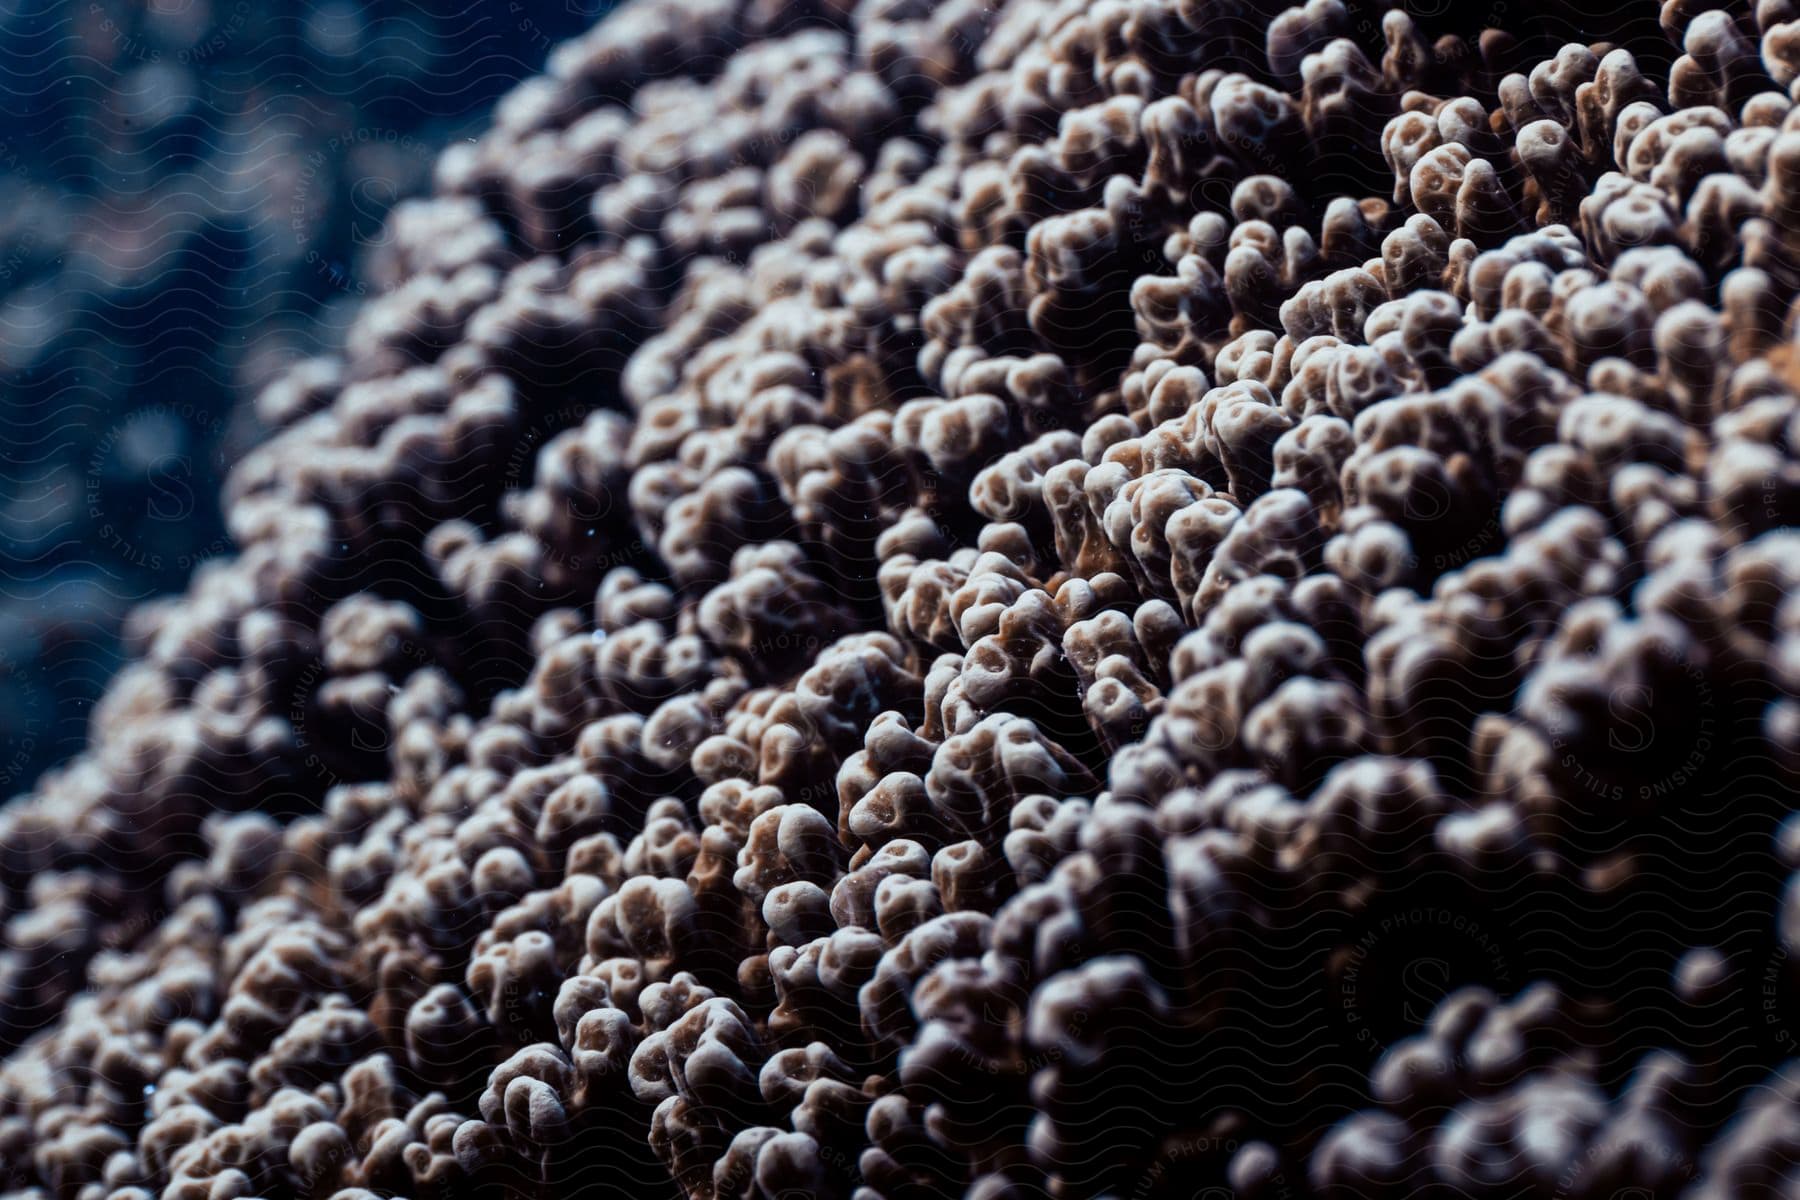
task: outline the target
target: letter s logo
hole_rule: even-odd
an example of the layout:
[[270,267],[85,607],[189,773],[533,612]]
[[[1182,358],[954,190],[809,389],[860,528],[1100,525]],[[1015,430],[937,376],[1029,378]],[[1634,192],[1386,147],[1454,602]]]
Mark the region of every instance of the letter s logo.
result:
[[1446,960],[1434,957],[1418,959],[1408,963],[1402,970],[1401,979],[1404,995],[1403,1011],[1407,1022],[1416,1028],[1426,1024],[1435,1006],[1449,992],[1452,982],[1451,964]]
[[378,728],[372,732],[367,731],[361,723],[352,727],[348,740],[354,749],[363,753],[385,753],[390,747],[391,739],[385,728]]
[[174,522],[186,519],[195,512],[195,497],[192,485],[193,470],[191,460],[184,455],[169,455],[157,460],[146,473],[146,484],[151,493],[146,504],[147,513],[152,519],[163,522]]
[[1641,684],[1628,684],[1613,690],[1608,699],[1608,713],[1612,722],[1608,732],[1608,742],[1611,749],[1624,753],[1640,753],[1649,749],[1655,738],[1655,727],[1651,715],[1654,697],[1650,688]]

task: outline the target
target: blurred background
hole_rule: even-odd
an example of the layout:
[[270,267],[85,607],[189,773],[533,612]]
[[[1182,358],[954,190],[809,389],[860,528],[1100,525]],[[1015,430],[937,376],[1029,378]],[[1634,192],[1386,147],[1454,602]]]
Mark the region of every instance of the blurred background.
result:
[[247,401],[287,363],[331,348],[369,286],[360,266],[395,201],[427,190],[437,150],[479,129],[490,106],[513,82],[539,71],[552,45],[592,24],[609,0],[0,0],[0,798],[12,795],[80,748],[93,703],[118,664],[120,621],[135,602],[182,587],[198,563],[229,550],[217,501],[225,470],[260,435]]

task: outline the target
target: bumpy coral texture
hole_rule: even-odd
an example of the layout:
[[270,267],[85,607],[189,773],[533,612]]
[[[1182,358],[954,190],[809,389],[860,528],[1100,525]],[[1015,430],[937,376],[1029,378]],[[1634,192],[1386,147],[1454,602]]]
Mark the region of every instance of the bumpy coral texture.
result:
[[555,55],[390,223],[389,292],[368,306],[342,360],[301,367],[259,399],[279,434],[235,467],[228,495],[238,553],[131,623],[138,655],[94,717],[90,753],[0,812],[0,1187],[54,1200],[556,1196],[922,1200],[933,1197],[1777,1196],[1800,1187],[1800,823],[1785,818],[1800,769],[1800,383],[1790,312],[1800,273],[1800,13],[1792,0],[1603,8],[1225,0],[637,0]]

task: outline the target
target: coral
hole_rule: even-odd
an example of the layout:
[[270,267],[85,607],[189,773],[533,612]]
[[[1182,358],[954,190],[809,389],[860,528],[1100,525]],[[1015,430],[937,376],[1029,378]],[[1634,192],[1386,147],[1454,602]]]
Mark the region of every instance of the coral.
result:
[[1365,15],[1333,0],[1291,8],[1177,0],[835,5],[633,0],[510,95],[489,134],[440,161],[437,196],[396,212],[395,288],[366,309],[341,363],[301,368],[261,400],[279,431],[232,473],[233,556],[136,620],[142,656],[107,695],[85,756],[0,812],[0,1166],[7,1189],[68,1199],[552,1195],[586,1185],[693,1198],[1786,1195],[1800,1169],[1792,1014],[1800,990],[1800,827],[1785,811],[1800,759],[1800,399],[1796,395],[1792,12],[1676,3],[1591,45],[1559,40],[1584,7],[1507,12],[1501,29],[1440,5]]

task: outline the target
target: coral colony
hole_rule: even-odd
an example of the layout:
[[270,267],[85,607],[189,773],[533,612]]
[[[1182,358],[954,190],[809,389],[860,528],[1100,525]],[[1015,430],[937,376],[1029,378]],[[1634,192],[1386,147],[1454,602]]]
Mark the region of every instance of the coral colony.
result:
[[1800,773],[1800,375],[1790,313],[1800,276],[1800,2],[1604,7],[1221,0],[635,0],[508,95],[488,134],[441,157],[433,195],[395,210],[379,267],[398,284],[366,305],[342,356],[302,364],[256,401],[275,435],[234,467],[226,500],[237,553],[130,621],[136,657],[95,714],[88,753],[0,812],[0,1179],[10,1196],[61,1200],[569,1196],[862,1199],[1775,1196],[1800,1193],[1800,822],[1784,819]]

